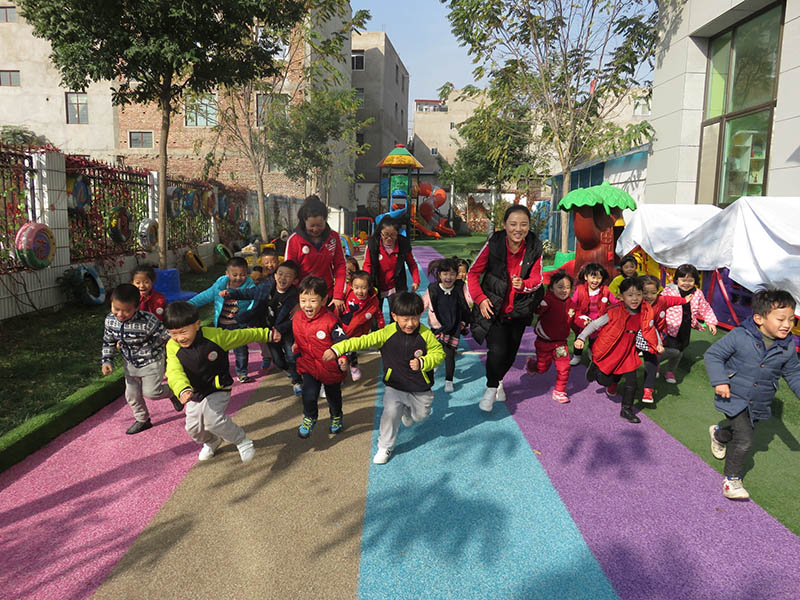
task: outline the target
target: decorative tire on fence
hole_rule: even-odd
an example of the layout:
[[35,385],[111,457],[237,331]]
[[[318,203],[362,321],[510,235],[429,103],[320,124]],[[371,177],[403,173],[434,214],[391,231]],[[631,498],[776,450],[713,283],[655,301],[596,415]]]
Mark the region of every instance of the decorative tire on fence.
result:
[[203,273],[207,272],[207,267],[199,255],[200,254],[188,249],[184,257],[187,264],[192,271],[196,273]]
[[126,244],[132,238],[131,215],[127,208],[123,206],[116,206],[111,209],[109,224],[109,234],[113,241],[120,245]]
[[226,218],[228,210],[228,200],[226,195],[220,195],[218,202],[218,215],[222,218]]
[[187,212],[193,215],[199,214],[200,210],[200,203],[198,195],[196,192],[189,192],[185,197],[183,202],[184,208]]
[[45,224],[30,222],[23,225],[18,232],[15,239],[15,246],[17,258],[26,266],[33,269],[43,269],[50,265],[55,255],[56,245],[53,233]]
[[210,190],[207,190],[202,193],[201,210],[202,214],[209,217],[213,216],[217,212],[218,208],[218,204],[214,192]]
[[139,243],[144,251],[149,252],[154,251],[158,244],[158,222],[154,219],[147,218],[140,223],[139,230]]
[[238,226],[238,230],[241,236],[246,239],[249,239],[252,233],[251,225],[248,220],[241,220]]
[[90,305],[100,305],[104,303],[106,298],[106,290],[99,276],[93,267],[86,266],[78,267],[83,284],[80,296],[81,301],[85,304]]
[[167,210],[169,218],[177,218],[180,214],[182,209],[185,192],[183,189],[177,186],[171,186],[167,188]]
[[220,243],[215,247],[215,251],[216,255],[223,259],[223,261],[227,263],[233,256],[233,252],[225,245]]
[[73,191],[72,191],[75,208],[80,211],[84,212],[89,209],[91,202],[91,197],[89,189],[87,185],[83,180],[83,176],[78,176],[73,185]]

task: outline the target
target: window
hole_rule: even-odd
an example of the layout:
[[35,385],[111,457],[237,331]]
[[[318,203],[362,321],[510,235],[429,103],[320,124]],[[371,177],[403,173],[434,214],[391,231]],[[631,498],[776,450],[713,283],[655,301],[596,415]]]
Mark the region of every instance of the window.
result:
[[404,109],[401,109],[400,112],[400,119],[401,125],[404,121],[405,117],[404,113]]
[[395,83],[398,84],[399,84],[399,65],[396,64],[395,67]]
[[0,86],[20,86],[20,71],[0,71]]
[[216,97],[212,94],[208,94],[187,101],[185,105],[185,117],[184,124],[188,127],[204,127],[217,125],[217,106]]
[[153,148],[153,132],[149,131],[129,131],[129,148]]
[[777,5],[756,15],[711,39],[709,45],[705,101],[701,137],[701,154],[698,167],[697,202],[726,206],[743,196],[765,196],[768,167],[770,135],[775,104],[779,46],[782,26],[784,5]]
[[401,80],[401,91],[404,92],[405,92],[406,80],[406,75],[402,75]]
[[651,114],[650,102],[646,99],[638,98],[634,100],[633,113],[634,116],[650,116]]
[[363,105],[365,100],[365,92],[364,88],[357,88],[359,87],[355,88],[355,96],[359,103],[359,105]]
[[67,124],[84,124],[88,123],[88,110],[87,93],[66,92],[65,96],[66,100],[67,120]]
[[6,22],[8,23],[17,21],[17,16],[16,7],[12,6],[0,6],[0,23]]
[[356,140],[357,144],[362,145],[364,145],[365,141],[365,137],[363,133],[357,133],[356,136]]
[[257,126],[264,126],[271,111],[280,112],[285,112],[289,103],[290,99],[288,95],[280,94],[256,94],[256,122]]
[[450,122],[450,127],[448,128],[452,129],[450,130],[455,129],[455,124],[454,122]]
[[365,70],[365,50],[352,50],[351,55],[351,66],[353,71],[361,70]]
[[396,101],[394,104],[394,117],[396,120],[398,119],[399,107],[398,103]]
[[437,156],[438,154],[438,148],[436,147],[432,147],[430,150],[430,152],[432,156]]

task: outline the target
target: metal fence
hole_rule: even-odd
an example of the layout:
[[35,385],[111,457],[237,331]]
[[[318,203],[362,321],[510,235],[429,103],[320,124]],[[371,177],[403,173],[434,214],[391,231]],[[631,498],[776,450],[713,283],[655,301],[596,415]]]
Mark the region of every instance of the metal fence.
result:
[[0,145],[0,273],[5,273],[23,270],[27,268],[16,258],[14,250],[16,233],[25,223],[36,219],[35,187],[35,173],[32,156],[18,149]]
[[179,180],[167,179],[167,201],[168,223],[167,244],[169,248],[176,248],[185,247],[196,248],[200,243],[212,241],[211,216],[204,212],[202,206],[205,193],[210,192],[212,186],[201,183],[189,183]]

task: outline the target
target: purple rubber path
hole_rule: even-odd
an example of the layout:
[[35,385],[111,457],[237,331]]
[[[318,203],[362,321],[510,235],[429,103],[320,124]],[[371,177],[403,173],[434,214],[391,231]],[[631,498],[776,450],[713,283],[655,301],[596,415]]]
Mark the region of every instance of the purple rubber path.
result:
[[[597,384],[586,384],[584,367],[572,368],[567,390],[572,402],[563,406],[550,399],[555,377],[554,369],[533,379],[524,372],[525,357],[519,357],[504,381],[508,407],[617,593],[625,600],[644,600],[692,598],[800,599],[800,539],[754,502],[733,502],[722,497],[720,475],[642,413],[642,424],[630,424],[619,417],[619,396],[611,401]],[[440,255],[428,247],[413,248],[421,269]],[[520,352],[533,352],[533,334],[529,328],[523,339]],[[708,428],[706,423],[691,423],[686,426]]]
[[[168,400],[148,402],[154,428],[133,436],[126,435],[124,430],[134,422],[131,411],[124,398],[120,398],[20,463],[0,474],[0,587],[4,600],[73,600],[90,597],[195,463],[199,447],[184,431],[184,412],[176,413]],[[235,385],[228,412],[239,410],[258,382]]]

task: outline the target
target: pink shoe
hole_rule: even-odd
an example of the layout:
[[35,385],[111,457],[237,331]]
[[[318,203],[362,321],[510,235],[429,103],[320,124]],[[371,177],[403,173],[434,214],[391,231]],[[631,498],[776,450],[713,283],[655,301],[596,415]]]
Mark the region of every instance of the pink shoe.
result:
[[559,391],[553,391],[552,395],[552,399],[562,404],[569,403],[570,401],[566,393]]
[[675,384],[676,380],[674,372],[669,371],[665,371],[664,376],[665,382],[671,384]]
[[537,359],[534,357],[528,357],[526,364],[526,373],[531,376],[535,376],[538,372],[537,365]]
[[350,370],[352,381],[358,381],[361,377],[361,372],[359,368],[357,367],[352,366],[351,365]]

